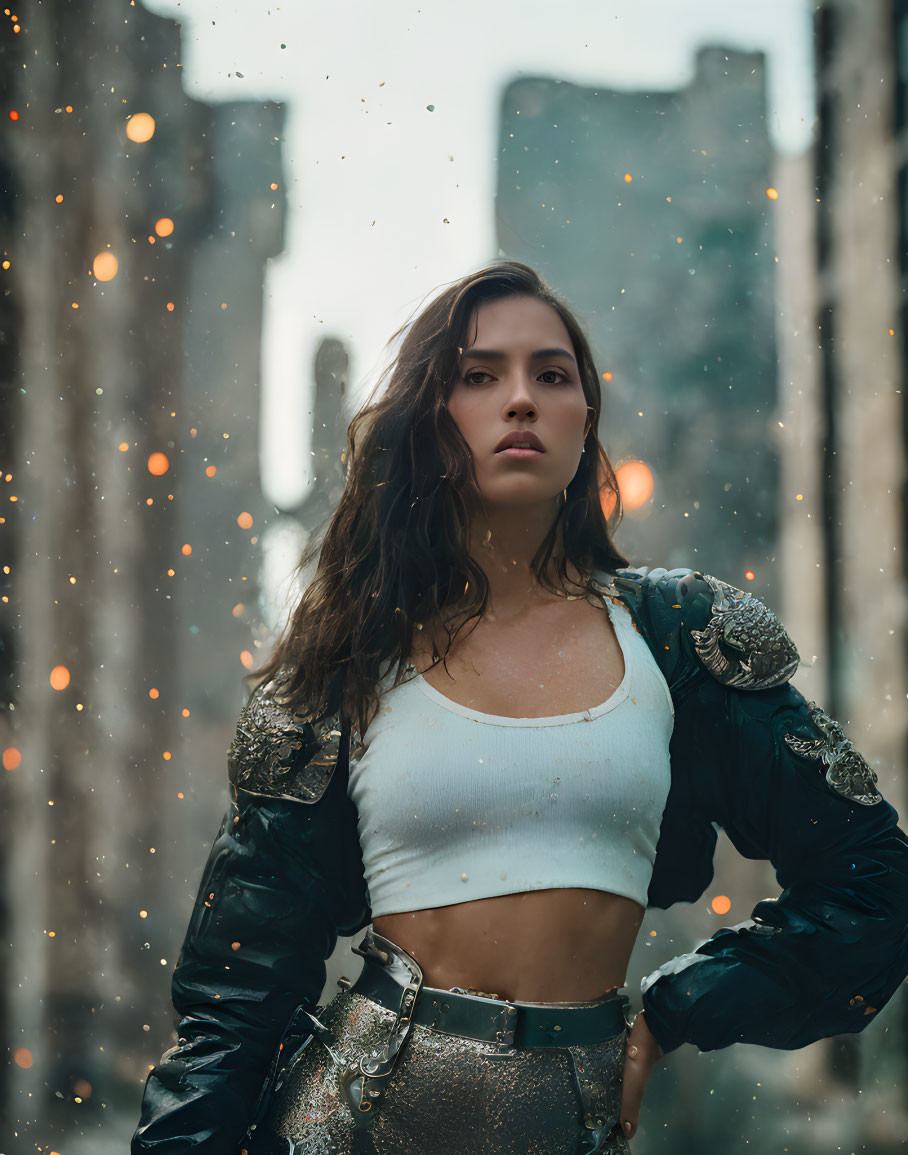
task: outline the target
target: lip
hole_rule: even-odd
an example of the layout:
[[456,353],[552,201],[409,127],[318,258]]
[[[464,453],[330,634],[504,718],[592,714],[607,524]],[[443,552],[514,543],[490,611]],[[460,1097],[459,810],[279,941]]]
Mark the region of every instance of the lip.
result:
[[504,436],[499,442],[496,447],[495,452],[499,453],[510,448],[516,443],[524,443],[530,447],[533,451],[544,453],[545,448],[540,439],[533,433],[527,430],[513,430]]
[[509,447],[495,454],[498,456],[517,459],[533,459],[544,455],[544,453],[533,448],[519,447]]

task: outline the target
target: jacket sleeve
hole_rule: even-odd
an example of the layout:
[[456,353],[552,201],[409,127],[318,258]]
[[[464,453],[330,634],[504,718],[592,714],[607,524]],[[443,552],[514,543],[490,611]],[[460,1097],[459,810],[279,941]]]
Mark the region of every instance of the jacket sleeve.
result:
[[[786,681],[791,667],[775,685],[769,672],[761,682],[725,661],[719,650],[734,658],[734,632],[726,622],[721,643],[701,632],[681,629],[691,662],[702,668],[675,709],[685,711],[683,747],[674,753],[691,807],[723,829],[742,856],[772,862],[782,894],[758,903],[747,921],[720,930],[690,953],[673,959],[642,981],[645,1020],[664,1053],[688,1041],[704,1052],[741,1042],[794,1050],[826,1036],[863,1030],[890,998],[908,973],[908,843],[895,810],[879,795],[875,775],[835,721]],[[762,607],[765,628],[782,629],[776,618]]]
[[146,1082],[141,1119],[132,1142],[132,1154],[154,1152],[169,1155],[188,1151],[226,1155],[238,1151],[271,1059],[290,1016],[299,1004],[314,1008],[327,978],[324,962],[336,946],[338,900],[331,843],[338,844],[337,829],[330,829],[332,772],[338,755],[339,730],[328,727],[317,735],[311,725],[288,724],[287,715],[275,727],[275,712],[254,695],[241,716],[229,759],[233,802],[223,819],[209,857],[173,978],[172,998],[179,1017],[178,1042],[151,1071]]

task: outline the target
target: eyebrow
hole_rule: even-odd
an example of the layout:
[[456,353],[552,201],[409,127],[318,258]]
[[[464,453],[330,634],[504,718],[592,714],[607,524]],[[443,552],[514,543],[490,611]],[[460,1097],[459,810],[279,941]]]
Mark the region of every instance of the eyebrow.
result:
[[[498,351],[471,348],[463,352],[461,359],[505,360],[507,355]],[[540,360],[555,357],[565,357],[575,362],[573,355],[567,350],[560,347],[553,347],[536,351],[529,355],[531,360]]]

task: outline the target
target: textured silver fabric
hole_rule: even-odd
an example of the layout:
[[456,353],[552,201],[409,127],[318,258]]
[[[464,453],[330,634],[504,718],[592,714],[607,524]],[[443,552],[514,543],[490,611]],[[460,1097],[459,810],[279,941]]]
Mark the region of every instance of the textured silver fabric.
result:
[[876,774],[846,736],[841,725],[824,712],[815,702],[811,701],[807,704],[811,719],[822,735],[819,739],[808,739],[789,733],[784,734],[784,740],[795,752],[808,757],[821,760],[826,769],[826,781],[835,792],[852,801],[867,806],[874,805],[882,801],[882,796],[875,786],[878,779]]
[[[377,1155],[405,1152],[429,1152],[433,1155],[572,1155],[584,1151],[607,1155],[626,1155],[630,1150],[619,1123],[626,1032],[598,1044],[564,1048],[525,1048],[498,1054],[496,1045],[414,1025],[369,1131]],[[344,1066],[381,1052],[395,1018],[394,1013],[353,990],[339,993],[318,1016],[337,1041],[330,1049],[314,1036],[290,1062],[263,1127],[272,1150],[302,1155],[352,1155],[354,1122],[339,1079]],[[583,1080],[592,1113],[585,1122],[577,1080]]]
[[781,685],[790,680],[799,665],[799,654],[793,642],[777,616],[755,595],[743,591],[705,573],[698,574],[712,590],[714,598],[710,620],[704,630],[691,630],[697,654],[710,673],[723,684],[747,690],[761,690]]

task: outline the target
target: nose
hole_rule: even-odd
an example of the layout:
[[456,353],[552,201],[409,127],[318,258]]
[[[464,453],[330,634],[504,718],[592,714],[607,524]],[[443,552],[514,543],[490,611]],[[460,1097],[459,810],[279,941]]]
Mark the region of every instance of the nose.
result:
[[514,376],[505,400],[504,411],[509,419],[531,418],[535,420],[538,415],[537,405],[529,385],[528,375],[522,372],[517,372]]

